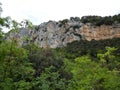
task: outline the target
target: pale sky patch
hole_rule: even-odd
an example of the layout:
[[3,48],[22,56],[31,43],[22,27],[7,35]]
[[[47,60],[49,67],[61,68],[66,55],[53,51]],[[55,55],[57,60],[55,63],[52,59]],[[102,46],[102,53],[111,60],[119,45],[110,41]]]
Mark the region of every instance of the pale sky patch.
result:
[[57,20],[67,19],[71,17],[76,17],[74,16],[80,17],[86,15],[94,15],[105,16],[114,15],[120,13],[120,0],[0,0],[0,1],[2,4],[3,11],[2,13],[2,17],[10,16],[11,18],[16,20],[21,21],[24,19],[28,19],[32,21],[34,25],[35,24],[39,24],[43,22],[48,22],[46,21],[52,20],[59,21]]

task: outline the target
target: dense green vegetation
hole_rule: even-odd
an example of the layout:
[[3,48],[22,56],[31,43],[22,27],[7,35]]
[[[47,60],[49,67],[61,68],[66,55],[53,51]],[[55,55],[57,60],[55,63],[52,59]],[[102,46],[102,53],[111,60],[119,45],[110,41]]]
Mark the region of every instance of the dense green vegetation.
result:
[[[78,17],[72,17],[69,19],[72,21],[80,22],[85,23],[83,24],[89,23],[96,26],[105,25],[110,25],[119,24],[120,22],[120,14],[112,16],[103,16],[105,17],[97,16],[89,16],[91,15],[87,16],[84,16],[80,18]],[[61,24],[58,26],[62,27],[60,26],[65,25],[65,22],[66,24],[69,20],[67,19],[65,19],[61,21],[60,20]]]
[[111,25],[120,23],[120,14],[112,16],[110,16],[100,17],[102,16],[83,16],[81,19],[82,22],[85,23],[93,23],[91,24],[95,25],[99,26],[104,24],[105,25]]
[[[0,90],[120,90],[120,39],[118,38],[104,40],[96,41],[95,40],[89,41],[82,41],[76,42],[78,41],[69,44],[65,47],[61,48],[52,49],[48,47],[46,48],[41,48],[36,45],[32,43],[31,44],[20,47],[17,44],[17,38],[13,38],[11,42],[5,40],[5,35],[2,31],[2,27],[12,28],[11,29],[12,31],[17,32],[19,27],[21,27],[21,24],[7,17],[8,18],[0,18],[0,28],[1,26],[0,33]],[[31,22],[27,21],[27,28],[32,28],[32,26]],[[76,20],[78,19],[77,17]]]
[[95,58],[97,58],[97,54],[99,53],[103,53],[106,52],[105,48],[106,46],[110,47],[114,47],[117,48],[116,53],[115,55],[118,56],[120,55],[119,52],[120,54],[120,39],[118,38],[112,38],[114,39],[110,39],[95,41],[97,40],[88,41],[84,40],[78,41],[73,42],[68,44],[66,48],[65,46],[65,51],[63,52],[66,52],[66,57],[70,59],[74,59],[76,57],[82,56],[88,54],[93,58],[97,59]]

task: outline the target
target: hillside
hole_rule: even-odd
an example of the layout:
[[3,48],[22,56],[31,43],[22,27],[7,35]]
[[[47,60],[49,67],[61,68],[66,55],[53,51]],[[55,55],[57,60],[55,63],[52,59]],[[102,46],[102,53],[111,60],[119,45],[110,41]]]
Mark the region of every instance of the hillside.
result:
[[16,37],[20,45],[22,45],[33,42],[37,44],[41,47],[51,46],[49,47],[53,48],[66,46],[69,42],[70,43],[74,41],[87,40],[89,41],[94,40],[101,40],[115,38],[119,38],[120,36],[120,14],[117,14],[119,15],[105,17],[95,16],[84,16],[80,19],[79,17],[74,17],[76,18],[71,17],[70,19],[66,19],[61,21],[55,22],[57,21],[51,21],[43,23],[37,26],[36,25],[34,29],[23,28],[19,29],[17,33],[17,36],[15,35],[16,33],[14,33],[10,32],[8,37],[6,38],[9,39],[13,39],[11,38]]
[[70,20],[66,19],[58,22],[52,21],[46,22],[34,27],[32,25],[29,21],[22,25],[25,25],[20,27],[20,24],[13,20],[9,23],[10,19],[8,18],[0,18],[0,22],[1,30],[3,26],[4,27],[12,28],[12,30],[5,34],[0,30],[0,90],[120,90],[120,19],[120,15],[110,17],[88,16],[80,18],[70,18]]

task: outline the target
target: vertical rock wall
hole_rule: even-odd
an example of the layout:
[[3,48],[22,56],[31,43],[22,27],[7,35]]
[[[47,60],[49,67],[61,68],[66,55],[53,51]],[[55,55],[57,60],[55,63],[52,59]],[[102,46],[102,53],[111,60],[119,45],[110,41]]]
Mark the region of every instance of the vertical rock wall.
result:
[[10,32],[8,37],[6,38],[9,40],[13,38],[14,37],[16,37],[20,45],[27,44],[32,42],[37,44],[41,47],[51,46],[49,47],[53,48],[60,47],[67,45],[67,43],[70,43],[77,40],[77,41],[82,40],[86,40],[91,41],[92,39],[97,40],[113,38],[119,38],[120,36],[120,24],[112,25],[111,26],[107,25],[95,26],[91,25],[90,23],[84,24],[78,21],[70,20],[66,21],[68,22],[60,22],[51,21],[44,23],[40,24],[40,25],[35,27],[35,29],[31,30],[23,28],[20,29],[17,34]]

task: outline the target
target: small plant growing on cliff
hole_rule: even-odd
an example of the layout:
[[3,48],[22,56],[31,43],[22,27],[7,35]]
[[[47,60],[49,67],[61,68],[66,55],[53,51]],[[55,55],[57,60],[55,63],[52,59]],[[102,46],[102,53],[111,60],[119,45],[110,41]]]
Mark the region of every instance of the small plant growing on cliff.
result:
[[76,26],[73,26],[74,31],[75,29],[79,29],[81,27],[78,25],[74,25]]
[[25,19],[25,21],[24,19],[21,23],[24,28],[26,28],[33,29],[34,27],[34,26],[30,20]]
[[60,22],[64,25],[70,20],[67,19],[65,19]]

